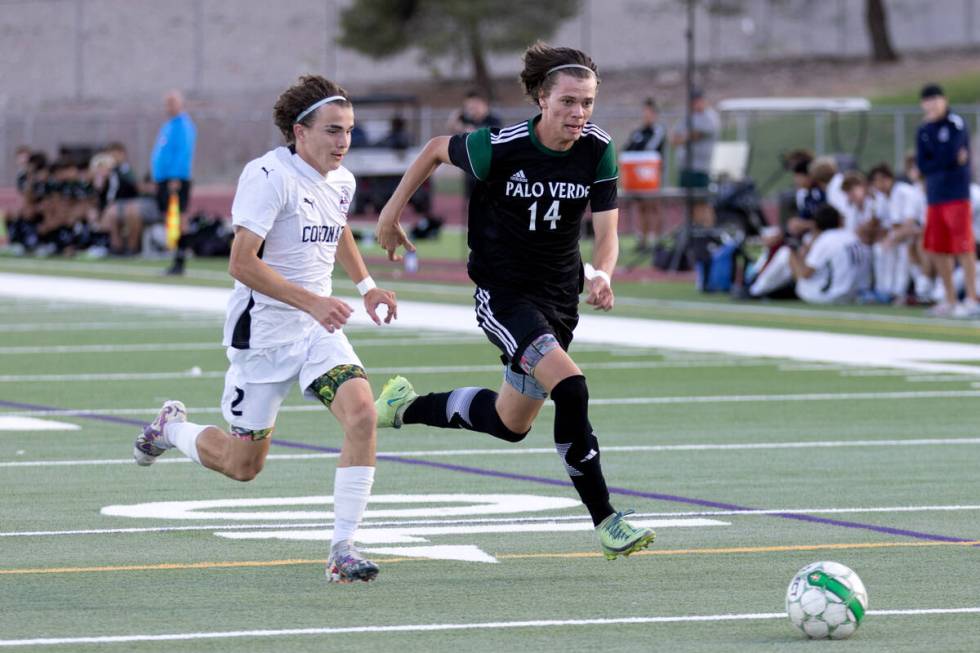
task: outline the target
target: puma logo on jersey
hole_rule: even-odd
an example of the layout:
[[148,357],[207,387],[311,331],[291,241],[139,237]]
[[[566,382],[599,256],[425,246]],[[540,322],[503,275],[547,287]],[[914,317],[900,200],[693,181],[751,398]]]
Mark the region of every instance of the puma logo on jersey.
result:
[[528,180],[523,171],[524,170],[519,170],[512,175],[511,174],[510,180],[515,182],[522,183],[527,183]]
[[312,208],[316,208],[315,207],[313,200],[309,198],[304,197],[303,199],[303,203],[309,204]]
[[265,174],[268,179],[269,175],[274,169],[268,169],[262,165],[261,170],[266,173]]

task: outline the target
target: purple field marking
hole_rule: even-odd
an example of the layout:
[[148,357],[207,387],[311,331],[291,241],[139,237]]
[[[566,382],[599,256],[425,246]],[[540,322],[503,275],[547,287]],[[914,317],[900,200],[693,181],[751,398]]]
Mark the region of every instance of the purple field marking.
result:
[[[571,481],[473,467],[407,457],[378,454],[377,458],[381,460],[489,477],[515,480],[560,487],[573,487]],[[813,523],[870,531],[928,541],[951,542],[970,542],[970,539],[953,537],[895,528],[789,512],[771,514],[771,516]],[[729,503],[674,495],[634,490],[628,488],[610,487],[608,491],[612,494],[733,511],[752,511],[757,509]],[[145,421],[95,413],[77,413],[74,417],[145,427]],[[285,440],[273,439],[272,444],[285,447],[328,453],[339,453],[341,449]],[[0,400],[0,406],[33,410],[57,411],[60,409],[39,405]]]
[[[80,413],[73,413],[67,417],[76,417],[127,425],[133,425],[143,427],[147,425],[146,421],[88,412]],[[70,409],[59,409],[48,406],[2,400],[0,400],[0,406],[29,410],[50,411],[56,412]],[[53,418],[58,415],[52,415]]]

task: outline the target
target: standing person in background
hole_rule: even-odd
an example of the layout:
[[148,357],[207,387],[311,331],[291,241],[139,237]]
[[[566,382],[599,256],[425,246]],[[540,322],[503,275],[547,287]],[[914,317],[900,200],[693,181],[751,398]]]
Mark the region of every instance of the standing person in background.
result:
[[[923,239],[925,250],[930,254],[945,289],[945,300],[930,310],[930,315],[942,317],[980,318],[980,305],[977,301],[976,284],[976,257],[970,201],[970,140],[965,121],[951,110],[941,87],[935,84],[928,84],[921,90],[921,104],[924,114],[924,120],[917,132],[917,166],[925,179],[928,209]],[[962,304],[957,304],[957,294],[953,279],[954,260],[963,267],[966,298]]]
[[[710,181],[710,164],[713,151],[720,132],[720,119],[716,111],[707,104],[703,90],[695,88],[691,90],[691,130],[688,134],[687,119],[683,119],[675,128],[670,140],[672,146],[678,148],[678,159],[680,166],[679,186],[701,192],[707,191]],[[696,197],[693,206],[693,219],[695,224],[704,227],[711,227],[714,223],[713,209],[705,197]],[[688,143],[691,144],[691,161],[686,160]]]
[[165,273],[169,275],[182,275],[184,271],[186,252],[186,240],[187,220],[186,213],[189,202],[192,174],[192,165],[196,140],[196,126],[184,107],[184,98],[178,90],[172,90],[165,95],[165,108],[168,119],[160,128],[151,157],[151,176],[157,187],[157,202],[161,215],[166,215],[170,194],[177,194],[181,215],[181,238],[177,246],[171,267]]
[[[488,99],[484,93],[476,89],[468,91],[463,101],[461,108],[452,114],[447,123],[447,130],[452,134],[465,134],[484,128],[500,128],[502,123],[498,116],[491,112]],[[468,206],[477,182],[475,178],[468,175],[465,178],[465,195]]]
[[[654,99],[650,97],[643,102],[643,124],[631,133],[624,151],[635,151],[656,152],[660,156],[662,166],[666,156],[667,129],[658,120],[658,108]],[[639,232],[636,248],[639,252],[651,249],[662,235],[663,229],[663,220],[658,201],[651,199],[636,199],[631,202],[637,218]]]

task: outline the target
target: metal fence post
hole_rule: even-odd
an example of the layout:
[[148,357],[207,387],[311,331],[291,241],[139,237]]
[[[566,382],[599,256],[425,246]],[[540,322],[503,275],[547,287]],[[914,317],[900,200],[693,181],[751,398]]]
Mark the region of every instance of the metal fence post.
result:
[[823,112],[815,114],[815,124],[814,128],[815,134],[815,146],[814,148],[817,155],[821,155],[825,153],[826,149],[826,129],[827,117]]
[[894,136],[894,169],[898,171],[903,169],[904,165],[905,135],[905,118],[904,113],[897,111],[893,114]]

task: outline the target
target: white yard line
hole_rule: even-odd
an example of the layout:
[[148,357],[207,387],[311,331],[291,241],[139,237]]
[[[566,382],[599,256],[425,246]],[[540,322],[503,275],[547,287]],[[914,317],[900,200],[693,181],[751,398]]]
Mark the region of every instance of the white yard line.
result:
[[[602,451],[607,453],[620,452],[624,453],[698,451],[740,451],[877,447],[926,447],[980,445],[980,438],[970,438],[894,439],[837,441],[805,441],[760,443],[656,445],[635,445],[603,446]],[[431,450],[378,451],[379,456],[426,458],[443,457],[553,455],[554,448],[515,447],[491,449],[486,448]],[[6,461],[0,463],[0,468],[57,467],[116,465],[133,465],[132,458],[114,459]],[[337,453],[322,452],[297,454],[270,454],[267,460],[311,460],[337,458]],[[158,460],[156,464],[187,463],[192,461],[183,457],[166,457]]]
[[[976,366],[942,362],[951,360],[980,361],[980,344],[947,342],[798,330],[765,328],[600,316],[585,312],[576,331],[576,342],[620,346],[659,348],[783,358],[805,361],[871,367],[888,367],[931,373],[976,373]],[[0,273],[0,295],[28,299],[77,301],[83,297],[88,303],[159,308],[171,307],[183,311],[199,311],[211,314],[223,313],[229,290],[224,289]],[[396,329],[424,330],[433,328],[478,335],[471,306],[404,301],[400,303]],[[354,325],[370,324],[362,309],[357,309],[352,319]],[[355,307],[360,303],[350,298]]]
[[[664,512],[632,512],[633,519],[736,516],[764,516],[788,513],[814,515],[845,514],[980,511],[980,505],[938,505],[934,506],[905,506],[838,508],[783,508],[777,509]],[[0,538],[131,534],[206,531],[249,530],[270,530],[281,529],[287,526],[291,529],[307,529],[331,527],[333,522],[315,522],[287,523],[281,521],[276,523],[246,524],[231,524],[225,523],[205,525],[88,529],[34,531],[14,531],[0,532]],[[368,521],[361,524],[360,528],[405,527],[409,526],[444,525],[501,524],[506,525],[549,522],[586,522],[589,518],[577,515],[550,516],[515,518],[447,519],[415,519],[384,521]]]
[[[225,377],[225,371],[203,371],[195,372],[187,371],[139,373],[99,373],[0,375],[0,383],[82,381],[119,381],[200,378],[211,379]],[[578,366],[587,370],[717,368],[739,367],[770,367],[775,365],[774,361],[729,359],[712,359],[708,360],[583,362]],[[369,372],[375,374],[455,374],[468,373],[499,372],[503,369],[500,364],[481,365],[407,366],[389,367],[371,367]]]
[[[948,399],[973,398],[980,397],[980,390],[899,391],[891,392],[781,394],[767,395],[726,395],[704,396],[590,398],[589,406],[701,404],[710,403],[801,402],[820,401]],[[91,414],[152,416],[160,409],[156,406],[139,408],[100,408],[17,410],[0,412],[0,416],[74,416]],[[312,403],[305,405],[282,406],[278,412],[317,412],[323,410],[322,406]],[[220,407],[214,406],[187,407],[189,413],[221,413]],[[553,403],[545,403],[542,409],[553,409]]]
[[[980,397],[980,390],[900,391],[890,392],[782,394],[766,395],[733,395],[654,397],[596,398],[589,401],[589,406],[655,405],[729,403],[788,402],[875,400],[959,399]],[[92,414],[153,416],[160,408],[156,406],[139,408],[101,408],[18,410],[0,412],[0,416],[75,416]],[[307,405],[282,406],[278,412],[318,412],[323,410],[322,406],[311,402]],[[222,412],[219,406],[199,406],[187,408],[188,412],[214,414]],[[545,403],[543,409],[553,409],[553,403]]]
[[[454,623],[350,626],[346,627],[325,627],[197,632],[158,634],[132,634],[128,635],[0,640],[0,647],[67,645],[131,643],[150,641],[180,641],[255,638],[277,638],[297,636],[423,632],[556,628],[579,626],[600,626],[678,623],[711,623],[787,619],[785,612],[758,613],[600,618]],[[874,617],[950,615],[955,614],[980,614],[980,607],[892,610],[870,610],[867,614]]]
[[[922,375],[906,376],[905,381],[913,383],[948,383],[969,381],[969,379],[959,375],[944,374],[942,375]],[[980,369],[971,375],[980,377]]]

